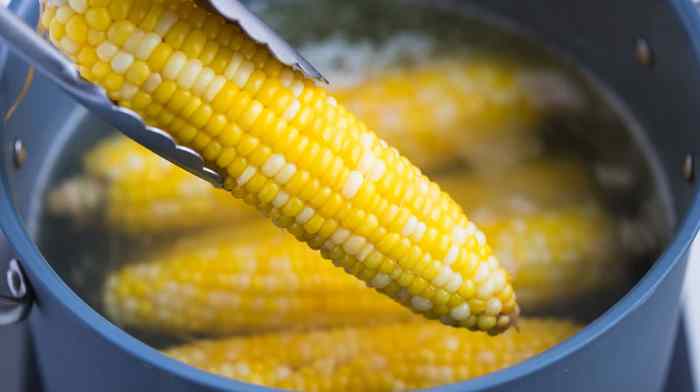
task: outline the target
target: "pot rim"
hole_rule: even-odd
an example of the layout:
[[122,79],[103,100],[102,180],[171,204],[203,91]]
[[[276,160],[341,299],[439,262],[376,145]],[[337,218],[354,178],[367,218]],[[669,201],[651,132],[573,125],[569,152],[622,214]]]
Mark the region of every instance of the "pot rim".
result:
[[[9,197],[3,197],[0,201],[0,225],[5,233],[8,242],[19,257],[22,265],[36,281],[32,282],[34,286],[40,285],[56,299],[63,307],[100,336],[140,361],[198,385],[223,391],[260,392],[279,390],[229,379],[200,370],[168,357],[157,350],[135,338],[108,320],[86,303],[55,272],[31,238]],[[693,203],[686,214],[673,239],[647,273],[618,301],[603,314],[584,327],[579,333],[546,351],[508,368],[463,382],[431,388],[425,391],[457,392],[478,391],[496,387],[539,371],[582,349],[589,343],[608,331],[622,319],[635,310],[649,298],[677,262],[684,257],[700,226],[700,189],[696,185],[693,194]],[[689,34],[693,53],[700,60],[700,16],[690,0],[672,0],[672,4]],[[8,177],[3,175],[0,184],[0,194],[9,195]]]

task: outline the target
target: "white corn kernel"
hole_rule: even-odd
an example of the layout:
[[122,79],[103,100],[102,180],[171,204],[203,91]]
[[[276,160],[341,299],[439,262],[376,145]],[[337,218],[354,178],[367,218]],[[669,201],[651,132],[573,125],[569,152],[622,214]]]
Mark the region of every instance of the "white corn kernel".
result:
[[74,54],[78,52],[79,48],[79,45],[74,41],[66,36],[62,38],[59,44],[62,49],[66,52],[70,54]]
[[484,263],[482,263],[478,268],[474,278],[475,282],[480,282],[486,279],[488,275],[489,269],[488,270],[488,265]]
[[342,228],[336,230],[330,238],[331,241],[337,245],[339,245],[343,243],[349,237],[351,233],[347,230]]
[[373,252],[375,248],[374,247],[371,243],[366,243],[361,252],[357,255],[357,259],[362,262],[363,261]]
[[128,53],[121,51],[115,55],[111,62],[111,67],[116,73],[123,74],[125,73],[134,61],[134,56]]
[[463,283],[463,279],[461,275],[457,273],[453,273],[450,277],[446,286],[445,285],[445,290],[450,293],[453,293],[457,291],[462,284]]
[[342,193],[343,196],[348,199],[352,199],[358,192],[361,186],[364,181],[362,174],[356,171],[352,171],[349,175],[343,188]]
[[296,172],[296,167],[294,164],[290,163],[284,166],[275,177],[274,180],[278,183],[282,185],[286,184],[292,177]]
[[299,111],[301,107],[301,105],[299,101],[295,99],[289,106],[283,115],[284,118],[288,120],[292,120],[296,116]]
[[485,311],[487,315],[493,316],[497,316],[501,312],[502,306],[502,305],[501,301],[497,298],[491,298],[487,303]]
[[179,74],[183,69],[187,63],[187,59],[186,55],[182,52],[178,51],[171,55],[166,64],[163,70],[163,76],[168,79],[172,80],[176,80]]
[[302,81],[296,80],[298,81],[293,82],[290,88],[292,92],[292,93],[295,97],[299,97],[303,91],[304,87],[304,85]]
[[249,166],[243,172],[239,178],[238,176],[237,183],[240,187],[244,185],[255,175],[256,171],[255,167]]
[[468,304],[467,303],[463,303],[453,308],[450,312],[450,316],[455,320],[461,321],[462,320],[466,320],[470,315],[470,308]]
[[308,222],[314,215],[315,214],[315,210],[314,209],[309,207],[305,207],[296,217],[296,222],[299,224],[304,224]]
[[234,80],[237,71],[241,65],[243,61],[243,56],[238,53],[234,53],[227,67],[224,71],[224,77],[230,80]]
[[280,172],[286,163],[284,156],[280,154],[272,154],[265,163],[262,168],[262,173],[267,177],[271,178]]
[[162,78],[160,74],[158,73],[152,73],[146,81],[143,86],[144,91],[148,93],[152,93],[153,92],[159,87],[162,82]]
[[415,216],[411,215],[409,218],[402,231],[402,236],[408,237],[412,235],[415,231],[417,229],[418,223],[417,218],[416,220]]
[[360,160],[356,169],[364,174],[368,174],[374,164],[374,163],[376,159],[374,155],[370,152],[366,152]]
[[108,41],[105,41],[98,46],[96,51],[97,55],[103,62],[107,62],[111,60],[115,56],[119,50],[117,46],[112,43]]
[[494,279],[488,279],[479,286],[477,288],[477,296],[482,299],[486,299],[490,297],[494,294],[495,290],[495,284]]
[[182,88],[187,90],[191,89],[194,83],[197,79],[202,68],[202,63],[198,60],[190,60],[179,75],[177,81],[177,82]]
[[272,203],[275,208],[280,208],[285,205],[289,200],[289,194],[283,191],[280,191],[274,198]]
[[449,267],[445,266],[444,266],[435,277],[432,281],[432,284],[438,287],[444,287],[448,282],[452,273],[451,269]]
[[162,37],[164,37],[168,32],[174,25],[178,20],[176,14],[168,10],[163,13],[154,29],[155,33]]
[[444,262],[448,265],[452,265],[457,259],[459,252],[460,248],[457,246],[452,246],[449,250],[447,255],[445,258]]
[[417,228],[415,232],[414,238],[418,241],[420,241],[422,238],[427,228],[426,224],[423,222],[418,222]]
[[433,305],[431,301],[423,297],[417,296],[413,296],[411,299],[411,304],[415,310],[422,312],[427,311],[431,309]]
[[122,86],[122,87],[119,92],[120,99],[129,100],[133,98],[138,92],[138,87],[131,83],[126,82]]
[[205,97],[207,101],[212,102],[216,97],[225,84],[226,80],[223,76],[215,76],[213,80],[209,85],[206,91],[206,95]]
[[68,6],[62,6],[56,10],[55,19],[59,22],[63,24],[64,24],[76,13]]
[[147,33],[141,41],[138,47],[135,52],[136,57],[144,61],[148,59],[151,55],[153,51],[161,42],[161,37],[156,34],[152,33]]
[[200,97],[206,95],[207,88],[214,78],[216,76],[213,70],[205,66],[199,74],[197,79],[194,84],[192,88],[193,93]]
[[386,166],[383,161],[379,160],[376,160],[370,172],[370,179],[373,181],[377,181],[382,178],[386,170]]
[[461,245],[462,244],[466,241],[467,235],[467,230],[463,228],[458,226],[453,231],[453,239],[456,243]]
[[359,254],[362,250],[366,242],[365,238],[361,236],[353,235],[346,241],[343,245],[344,250],[349,254],[355,256]]
[[381,289],[382,288],[386,287],[391,281],[390,277],[387,275],[383,273],[377,273],[371,281],[370,284],[373,287]]
[[251,75],[255,69],[255,65],[251,62],[245,61],[240,64],[240,66],[235,73],[235,74],[232,80],[239,88],[244,88],[248,81]]
[[87,9],[87,1],[85,0],[68,0],[68,2],[71,8],[75,11],[79,13],[84,13]]

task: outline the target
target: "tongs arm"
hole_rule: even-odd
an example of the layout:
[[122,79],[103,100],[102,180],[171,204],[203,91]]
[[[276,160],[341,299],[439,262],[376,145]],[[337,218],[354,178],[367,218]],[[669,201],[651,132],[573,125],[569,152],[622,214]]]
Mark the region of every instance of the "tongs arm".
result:
[[[206,165],[202,157],[190,148],[178,144],[170,134],[163,130],[146,125],[142,118],[133,111],[118,106],[110,99],[102,88],[83,79],[75,66],[47,41],[6,8],[0,6],[0,37],[17,55],[30,64],[72,96],[80,103],[113,127],[162,157],[195,175],[219,187],[224,184],[221,175]],[[232,23],[237,23],[252,39],[267,46],[273,55],[280,61],[295,68],[311,79],[325,81],[319,72],[271,29],[238,1],[234,0],[198,0],[204,7],[219,13]]]

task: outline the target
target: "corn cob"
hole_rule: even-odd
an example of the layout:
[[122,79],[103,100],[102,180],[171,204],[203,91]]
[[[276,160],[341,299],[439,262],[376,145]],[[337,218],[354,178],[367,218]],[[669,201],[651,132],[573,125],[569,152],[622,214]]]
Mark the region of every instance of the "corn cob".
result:
[[236,229],[225,229],[190,238],[184,238],[165,250],[151,255],[145,262],[127,266],[108,278],[104,295],[107,315],[119,324],[174,335],[210,334],[223,335],[242,332],[336,326],[405,320],[412,316],[411,312],[382,295],[367,289],[363,283],[320,259],[318,255],[286,233],[263,221]]
[[454,175],[438,180],[444,189],[461,204],[488,237],[496,255],[511,275],[521,306],[526,312],[537,311],[552,305],[563,304],[618,283],[625,277],[617,228],[609,215],[596,200],[592,178],[586,172],[585,167],[575,161],[539,161],[493,176],[489,175],[469,177]]
[[350,328],[304,333],[290,333],[231,338],[227,340],[197,342],[165,351],[169,355],[190,365],[219,375],[261,385],[300,391],[319,392],[363,391],[370,392],[414,390],[467,380],[510,366],[542,352],[570,337],[579,330],[580,326],[565,321],[526,319],[520,323],[520,332],[510,331],[502,335],[492,338],[427,322],[402,323],[375,327]]
[[520,67],[512,62],[494,58],[482,58],[466,61],[454,60],[395,71],[368,80],[358,86],[336,92],[336,97],[391,145],[395,147],[415,164],[426,170],[433,170],[464,160],[475,166],[511,165],[540,152],[539,140],[535,132],[544,115],[529,99],[528,92],[519,81]]
[[97,216],[102,217],[107,227],[135,235],[152,234],[198,228],[224,222],[230,223],[243,221],[259,215],[254,210],[241,201],[232,197],[226,192],[218,189],[161,158],[140,145],[123,136],[107,138],[87,154],[85,161],[85,174],[66,181],[49,195],[49,208],[54,215],[67,215],[84,223]]
[[610,287],[623,281],[625,268],[619,248],[619,241],[610,217],[594,202],[516,216],[494,218],[478,221],[493,245],[495,254],[513,277],[513,285],[518,294],[519,302],[525,311],[536,311],[554,305],[560,305]]
[[[182,240],[164,252],[156,252],[143,262],[123,268],[108,279],[104,294],[107,317],[122,325],[174,335],[206,334],[222,336],[240,332],[366,324],[372,322],[386,322],[405,319],[409,316],[402,307],[363,287],[361,282],[320,261],[318,256],[287,235],[264,222],[248,223],[236,230],[225,229]],[[623,266],[617,258],[615,237],[608,217],[594,203],[490,220],[482,226],[493,242],[494,250],[513,277],[513,283],[524,311],[537,311],[576,299],[619,282]]]
[[350,273],[421,314],[451,324],[498,334],[516,321],[518,307],[507,273],[500,267],[483,234],[465,216],[460,207],[405,158],[381,140],[321,88],[273,58],[266,47],[249,39],[239,28],[197,6],[192,0],[164,1],[94,0],[58,0],[45,3],[41,22],[48,30],[51,41],[76,63],[83,77],[103,87],[114,101],[142,115],[147,123],[165,129],[181,143],[201,152],[206,161],[223,175],[225,188],[266,214],[279,226],[286,229]]
[[441,187],[457,201],[478,224],[494,219],[506,219],[530,213],[555,210],[562,207],[595,201],[595,185],[585,166],[579,162],[571,160],[548,160],[532,161],[514,168],[496,173],[477,174],[471,175],[453,174],[436,178]]

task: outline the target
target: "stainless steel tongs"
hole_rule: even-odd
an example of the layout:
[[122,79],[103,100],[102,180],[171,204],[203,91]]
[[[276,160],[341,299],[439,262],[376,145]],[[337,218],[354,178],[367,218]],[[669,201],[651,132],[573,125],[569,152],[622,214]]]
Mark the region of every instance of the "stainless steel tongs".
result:
[[[35,67],[44,75],[56,83],[79,102],[106,122],[139,143],[171,162],[219,187],[222,186],[223,179],[217,172],[206,166],[202,157],[190,148],[180,145],[166,132],[160,129],[146,125],[141,117],[131,110],[118,106],[110,99],[102,88],[82,78],[74,64],[9,10],[0,6],[0,37],[16,54]],[[326,82],[321,74],[282,38],[237,0],[196,0],[201,6],[218,13],[232,23],[238,24],[246,34],[259,43],[265,44],[279,61],[295,68],[310,78]]]

